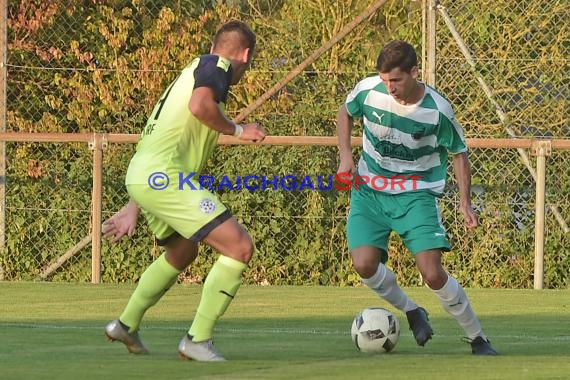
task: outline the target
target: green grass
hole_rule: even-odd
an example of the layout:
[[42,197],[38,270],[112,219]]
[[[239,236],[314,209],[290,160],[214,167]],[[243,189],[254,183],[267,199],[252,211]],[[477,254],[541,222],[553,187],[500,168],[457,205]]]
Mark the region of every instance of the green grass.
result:
[[359,310],[369,306],[388,306],[365,288],[311,287],[243,287],[216,329],[215,341],[218,348],[230,361],[223,363],[200,363],[180,360],[177,355],[177,344],[189,326],[200,296],[200,286],[175,286],[144,318],[141,335],[151,352],[148,356],[131,356],[121,344],[107,342],[103,334],[103,325],[120,313],[133,289],[133,285],[108,285],[41,283],[0,283],[0,379],[169,379],[349,379],[568,379],[570,375],[570,290],[529,290],[473,289],[467,291],[487,333],[501,355],[497,357],[473,357],[467,345],[459,340],[464,335],[453,319],[444,312],[434,295],[426,288],[407,289],[410,295],[429,310],[436,335],[424,348],[416,346],[403,314],[396,313],[402,326],[402,336],[393,353],[378,355],[368,355],[357,352],[351,341],[349,333],[352,319]]

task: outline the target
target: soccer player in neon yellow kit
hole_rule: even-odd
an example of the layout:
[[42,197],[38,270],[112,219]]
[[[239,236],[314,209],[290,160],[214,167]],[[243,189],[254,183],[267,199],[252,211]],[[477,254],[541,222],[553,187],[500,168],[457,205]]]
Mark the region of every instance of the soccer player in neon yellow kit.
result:
[[[243,140],[259,142],[265,138],[265,130],[256,123],[239,125],[229,120],[224,114],[225,106],[230,86],[238,83],[249,66],[255,49],[256,36],[244,22],[234,20],[226,23],[215,34],[210,53],[194,59],[167,88],[152,111],[128,168],[125,182],[131,199],[128,205],[103,224],[103,233],[115,241],[121,239],[125,234],[132,235],[140,210],[145,217],[151,231],[155,234],[158,244],[165,247],[165,253],[147,268],[119,318],[110,322],[104,329],[108,339],[122,341],[130,352],[140,354],[149,352],[140,339],[138,332],[144,313],[159,300],[177,280],[179,274],[196,259],[199,242],[207,244],[220,252],[220,256],[207,275],[197,312],[189,330],[178,345],[179,354],[185,358],[201,361],[222,361],[226,359],[214,348],[212,338],[214,326],[232,301],[241,283],[242,274],[246,269],[254,249],[251,237],[216,196],[206,189],[200,189],[200,184],[192,177],[193,186],[179,182],[179,174],[200,173],[213,151],[220,133],[236,136]],[[158,172],[169,177],[158,180],[152,178]]]
[[[372,183],[352,187],[350,210],[347,225],[348,244],[354,266],[364,283],[379,296],[404,313],[418,345],[423,346],[433,335],[426,310],[411,300],[397,284],[395,274],[384,265],[388,258],[387,248],[390,231],[396,231],[415,257],[416,264],[427,286],[436,294],[445,310],[456,319],[465,332],[474,355],[496,355],[497,353],[488,341],[461,285],[442,268],[441,253],[450,249],[437,204],[437,198],[443,193],[446,177],[448,151],[453,154],[453,165],[460,193],[460,210],[464,215],[466,228],[478,227],[478,218],[471,205],[470,192],[470,167],[463,132],[448,101],[433,89],[418,80],[417,58],[413,46],[403,41],[393,41],[382,49],[377,60],[378,74],[360,81],[347,97],[337,116],[337,131],[339,139],[340,159],[338,173],[353,173],[368,179],[380,176],[387,178],[414,176],[419,179],[416,184],[408,181],[401,186],[379,188]],[[363,152],[356,167],[353,160],[350,138],[354,118],[363,118]]]

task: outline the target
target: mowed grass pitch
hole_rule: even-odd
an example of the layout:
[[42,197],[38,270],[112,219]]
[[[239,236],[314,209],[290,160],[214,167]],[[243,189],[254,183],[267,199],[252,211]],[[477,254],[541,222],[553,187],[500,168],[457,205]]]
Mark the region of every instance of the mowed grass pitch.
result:
[[222,363],[202,363],[179,360],[176,346],[188,327],[199,300],[201,287],[176,285],[147,314],[140,334],[152,353],[147,356],[129,355],[122,343],[108,343],[103,334],[104,325],[120,313],[135,285],[108,285],[45,283],[4,283],[0,284],[0,379],[201,379],[472,379],[570,379],[570,290],[543,290],[467,289],[468,294],[488,334],[501,357],[473,357],[467,344],[460,341],[463,334],[453,319],[444,312],[436,298],[427,288],[406,289],[412,297],[428,309],[436,335],[424,348],[416,346],[403,314],[396,312],[402,326],[401,339],[391,354],[369,355],[357,352],[351,341],[349,333],[353,316],[362,309],[371,306],[387,306],[366,288],[253,286],[243,286],[216,329],[215,344],[230,361]]

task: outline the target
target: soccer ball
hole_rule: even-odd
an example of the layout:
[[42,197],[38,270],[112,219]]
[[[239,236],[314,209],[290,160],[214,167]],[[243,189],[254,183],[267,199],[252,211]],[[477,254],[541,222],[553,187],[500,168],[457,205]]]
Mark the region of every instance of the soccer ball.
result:
[[400,327],[398,319],[389,311],[383,308],[368,308],[359,313],[354,319],[352,323],[351,332],[352,339],[358,350],[367,353],[379,353],[392,351],[398,342],[400,335]]

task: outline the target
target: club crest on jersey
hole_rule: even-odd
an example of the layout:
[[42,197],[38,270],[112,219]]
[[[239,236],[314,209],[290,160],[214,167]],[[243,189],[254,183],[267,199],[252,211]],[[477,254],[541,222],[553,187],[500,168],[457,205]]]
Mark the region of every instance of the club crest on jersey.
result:
[[210,214],[214,212],[216,210],[216,206],[215,202],[210,199],[206,199],[208,198],[201,200],[199,206],[201,211],[206,214]]

